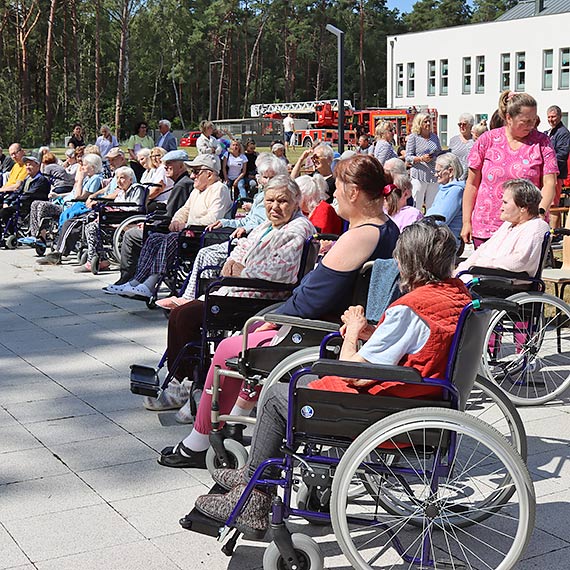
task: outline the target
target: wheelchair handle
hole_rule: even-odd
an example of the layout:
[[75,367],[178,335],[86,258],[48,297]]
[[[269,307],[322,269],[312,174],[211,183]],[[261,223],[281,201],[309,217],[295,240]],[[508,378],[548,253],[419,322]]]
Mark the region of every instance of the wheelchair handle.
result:
[[519,305],[515,302],[504,299],[499,298],[489,297],[490,298],[476,299],[472,301],[473,307],[476,309],[488,309],[509,311],[513,312],[519,310]]
[[570,229],[562,228],[558,228],[553,230],[554,235],[570,236]]

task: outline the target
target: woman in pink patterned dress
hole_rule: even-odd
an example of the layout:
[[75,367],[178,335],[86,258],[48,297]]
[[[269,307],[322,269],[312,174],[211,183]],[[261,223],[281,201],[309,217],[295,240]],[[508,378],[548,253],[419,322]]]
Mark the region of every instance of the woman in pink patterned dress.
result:
[[540,205],[540,212],[543,217],[550,207],[555,193],[556,176],[558,172],[555,152],[548,137],[536,130],[537,118],[537,103],[533,97],[525,93],[516,93],[504,91],[499,100],[499,111],[505,122],[505,126],[483,133],[477,140],[470,153],[468,160],[469,172],[463,199],[463,226],[460,237],[467,243],[473,242],[476,247],[491,237],[501,224],[500,214],[503,192],[502,184],[506,181],[519,178],[528,179],[541,190],[542,198]]

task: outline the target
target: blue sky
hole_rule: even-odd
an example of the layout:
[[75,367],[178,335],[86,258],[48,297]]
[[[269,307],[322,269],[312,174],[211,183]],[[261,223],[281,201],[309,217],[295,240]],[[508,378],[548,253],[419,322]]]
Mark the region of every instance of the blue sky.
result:
[[[402,13],[411,11],[413,5],[415,4],[416,0],[387,0],[387,4],[390,9],[399,8],[397,9]],[[472,5],[472,1],[468,2]]]

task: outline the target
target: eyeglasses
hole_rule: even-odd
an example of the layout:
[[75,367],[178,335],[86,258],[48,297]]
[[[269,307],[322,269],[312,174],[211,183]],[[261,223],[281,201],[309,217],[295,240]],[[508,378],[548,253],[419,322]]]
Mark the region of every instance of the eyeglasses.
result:
[[160,154],[152,154],[148,156],[150,156],[150,158],[162,158],[162,155]]
[[207,172],[210,170],[208,169],[203,168],[201,169],[192,169],[191,172],[195,177],[200,176],[198,175],[203,172]]
[[458,122],[458,127],[467,127],[469,124],[465,122],[460,122],[459,124]]

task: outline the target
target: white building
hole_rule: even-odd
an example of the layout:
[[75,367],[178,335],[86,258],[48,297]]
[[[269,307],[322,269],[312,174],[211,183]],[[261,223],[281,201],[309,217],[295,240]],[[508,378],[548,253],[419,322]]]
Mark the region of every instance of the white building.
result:
[[562,108],[564,121],[567,125],[570,106],[570,0],[523,0],[494,22],[387,37],[388,107],[428,106],[438,111],[438,131],[443,145],[458,132],[457,119],[462,112],[471,112],[477,120],[490,117],[496,108],[500,93],[506,89],[530,93],[537,99],[541,131],[549,128],[546,119],[547,108],[554,104]]

